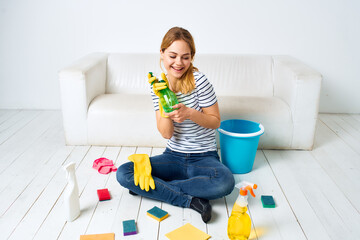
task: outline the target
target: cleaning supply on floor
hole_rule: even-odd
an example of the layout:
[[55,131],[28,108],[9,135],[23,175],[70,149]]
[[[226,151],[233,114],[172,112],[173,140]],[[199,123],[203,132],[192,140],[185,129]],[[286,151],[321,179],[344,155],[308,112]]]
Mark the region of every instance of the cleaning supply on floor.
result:
[[114,166],[113,161],[106,158],[97,158],[93,163],[93,168],[97,170],[98,170],[99,173],[103,174],[107,174],[111,172],[116,172],[117,170],[118,169]]
[[264,209],[265,208],[275,208],[275,202],[272,196],[270,196],[262,195],[261,198],[262,204]]
[[137,232],[135,220],[125,220],[127,221],[123,221],[123,235],[125,236],[137,234]]
[[110,200],[111,199],[110,194],[107,188],[103,189],[98,189],[97,192],[99,200],[100,201]]
[[115,234],[113,233],[107,233],[103,234],[94,234],[80,235],[80,240],[114,240],[115,238]]
[[168,217],[168,212],[165,211],[155,206],[151,209],[147,211],[147,215],[155,219],[160,222],[166,218]]
[[66,220],[70,222],[76,219],[80,214],[80,208],[79,193],[78,186],[75,173],[75,164],[76,163],[72,162],[63,167],[66,172],[67,180],[68,181],[67,186],[64,192],[64,203],[66,218]]
[[[166,77],[164,73],[162,73],[162,80],[158,81],[156,77],[155,79],[152,72],[149,72],[149,83],[153,86],[154,92],[158,97],[159,95],[159,106],[161,103],[161,105],[163,109],[166,113],[168,113],[173,111],[176,110],[171,107],[179,103],[175,93],[173,92],[168,88],[167,81]],[[156,88],[158,93],[155,93],[154,84],[156,84]]]
[[170,240],[206,240],[212,237],[199,229],[195,227],[189,223],[186,223],[186,224],[164,235]]
[[134,164],[134,182],[135,186],[136,186],[140,185],[140,189],[142,190],[149,191],[150,188],[154,190],[155,188],[155,183],[151,175],[151,171],[152,171],[150,159],[148,154],[133,154],[128,157],[128,160],[132,161]]
[[247,212],[248,201],[247,200],[248,196],[247,195],[249,190],[253,197],[255,197],[253,190],[257,188],[258,185],[243,181],[234,186],[240,189],[240,193],[234,205],[230,216],[228,222],[228,237],[232,240],[246,240],[249,238],[251,229],[251,221],[250,217]]

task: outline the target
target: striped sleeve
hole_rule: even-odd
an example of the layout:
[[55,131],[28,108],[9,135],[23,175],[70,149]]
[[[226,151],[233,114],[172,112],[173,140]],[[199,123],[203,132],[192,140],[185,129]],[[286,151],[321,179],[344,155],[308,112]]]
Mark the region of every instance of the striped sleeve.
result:
[[199,106],[202,108],[206,108],[211,106],[215,104],[217,101],[216,95],[213,87],[211,83],[210,83],[205,75],[201,73],[196,73],[195,77],[196,81],[197,91],[199,99]]
[[158,105],[159,97],[153,92],[153,88],[151,84],[150,86],[150,90],[153,103],[154,109],[156,111],[160,110],[159,109],[159,103]]

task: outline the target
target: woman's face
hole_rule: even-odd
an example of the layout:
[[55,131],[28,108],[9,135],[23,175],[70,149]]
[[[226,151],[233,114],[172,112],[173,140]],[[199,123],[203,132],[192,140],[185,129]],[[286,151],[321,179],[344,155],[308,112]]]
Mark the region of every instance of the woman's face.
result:
[[161,58],[163,61],[164,66],[167,72],[167,77],[171,79],[180,79],[190,66],[191,62],[191,51],[189,45],[183,40],[177,40],[172,43],[165,51],[161,51]]

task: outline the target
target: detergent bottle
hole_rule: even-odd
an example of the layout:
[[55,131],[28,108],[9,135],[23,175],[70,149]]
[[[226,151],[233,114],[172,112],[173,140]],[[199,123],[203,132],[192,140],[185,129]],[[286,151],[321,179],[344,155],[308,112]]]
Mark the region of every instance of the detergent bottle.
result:
[[232,240],[246,240],[249,238],[251,229],[251,221],[250,217],[247,212],[247,204],[248,206],[247,198],[248,190],[254,198],[255,196],[253,189],[257,189],[257,185],[244,181],[242,181],[234,186],[240,189],[240,193],[234,205],[230,216],[228,222],[228,237]]
[[64,208],[65,206],[64,212],[66,216],[66,220],[70,222],[76,219],[80,214],[80,210],[79,193],[78,186],[75,173],[75,164],[76,163],[72,162],[63,167],[66,172],[66,175],[68,183],[66,188],[64,192]]
[[[178,100],[174,92],[173,92],[167,87],[159,91],[160,95],[159,99],[164,111],[167,113],[174,111],[174,110],[176,110],[171,107],[177,104],[178,104]],[[158,82],[160,83],[165,83],[165,81],[163,79]],[[153,77],[153,73],[151,72],[150,71],[151,77]],[[155,83],[153,82],[150,84],[152,85]]]

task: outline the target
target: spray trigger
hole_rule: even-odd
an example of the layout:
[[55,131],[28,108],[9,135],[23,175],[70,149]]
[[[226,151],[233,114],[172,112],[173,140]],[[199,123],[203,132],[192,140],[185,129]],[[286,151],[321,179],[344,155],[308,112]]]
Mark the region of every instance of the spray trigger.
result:
[[257,189],[257,185],[246,181],[243,181],[235,185],[235,187],[240,189],[240,193],[242,196],[246,196],[248,192],[249,190],[250,192],[250,193],[254,198],[255,196],[253,189]]

